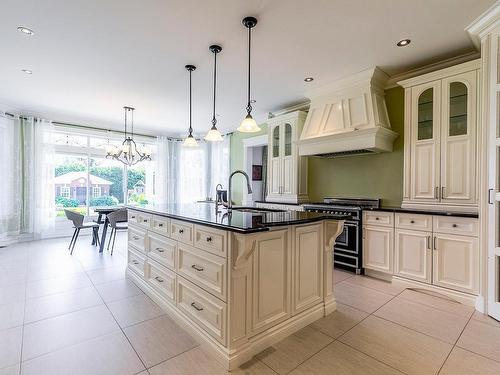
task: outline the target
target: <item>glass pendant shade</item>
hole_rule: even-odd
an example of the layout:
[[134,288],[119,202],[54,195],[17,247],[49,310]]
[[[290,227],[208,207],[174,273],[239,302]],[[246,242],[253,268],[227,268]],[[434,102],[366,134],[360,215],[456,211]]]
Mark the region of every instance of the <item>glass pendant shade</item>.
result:
[[217,128],[211,128],[208,132],[204,139],[207,141],[216,142],[223,141],[223,138],[220,132]]
[[258,125],[257,123],[250,114],[247,114],[247,115],[238,128],[238,131],[243,132],[249,133],[253,133],[261,131],[261,129]]
[[189,134],[185,139],[183,143],[182,144],[183,147],[196,147],[198,146],[198,142],[196,140],[192,135],[193,134]]

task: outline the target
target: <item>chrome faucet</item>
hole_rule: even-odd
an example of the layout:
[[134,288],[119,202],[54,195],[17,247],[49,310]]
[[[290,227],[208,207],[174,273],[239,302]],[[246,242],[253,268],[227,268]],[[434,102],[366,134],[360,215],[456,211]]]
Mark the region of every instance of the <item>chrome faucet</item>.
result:
[[228,212],[231,212],[232,208],[231,194],[232,188],[232,180],[233,176],[237,174],[241,174],[245,177],[247,185],[247,190],[248,194],[252,194],[252,189],[250,183],[249,177],[246,172],[245,172],[241,170],[237,170],[233,172],[232,172],[229,178],[228,197],[228,203],[227,208]]

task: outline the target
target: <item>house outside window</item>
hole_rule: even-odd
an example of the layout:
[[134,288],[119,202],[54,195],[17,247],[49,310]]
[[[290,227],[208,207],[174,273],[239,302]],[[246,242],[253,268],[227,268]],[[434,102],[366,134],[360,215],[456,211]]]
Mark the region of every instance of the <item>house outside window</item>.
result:
[[101,196],[101,187],[97,186],[94,186],[93,189],[93,197],[96,198],[97,198]]

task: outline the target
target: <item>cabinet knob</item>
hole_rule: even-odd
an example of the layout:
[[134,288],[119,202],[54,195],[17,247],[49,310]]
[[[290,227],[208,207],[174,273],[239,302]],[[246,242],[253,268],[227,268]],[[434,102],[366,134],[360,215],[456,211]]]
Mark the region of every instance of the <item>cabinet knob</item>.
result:
[[452,225],[453,228],[457,228],[459,226],[456,224],[452,224]]
[[184,229],[179,229],[178,233],[179,231],[179,234],[183,234],[184,233]]
[[158,225],[159,227],[163,227],[163,223],[159,223]]
[[207,243],[208,242],[211,242],[212,241],[212,237],[210,236],[206,238]]
[[376,217],[375,220],[379,220],[379,217]]
[[416,222],[413,220],[411,220],[410,223],[413,224]]

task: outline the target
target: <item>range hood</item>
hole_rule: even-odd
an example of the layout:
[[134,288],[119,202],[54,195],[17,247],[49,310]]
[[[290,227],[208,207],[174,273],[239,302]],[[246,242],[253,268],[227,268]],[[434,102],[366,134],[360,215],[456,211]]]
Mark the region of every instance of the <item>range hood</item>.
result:
[[311,99],[310,108],[298,144],[299,156],[310,156],[337,157],[362,154],[384,152],[393,152],[393,143],[398,134],[392,131],[387,112],[383,88],[388,77],[380,68],[375,67],[334,82],[330,85],[306,92],[305,96]]

